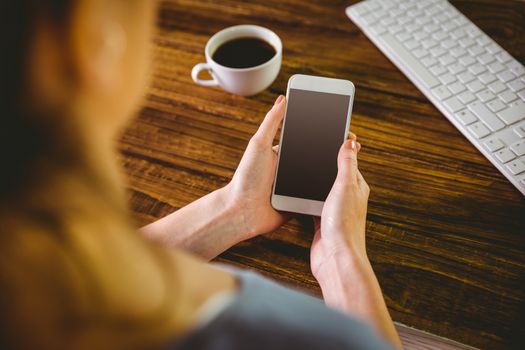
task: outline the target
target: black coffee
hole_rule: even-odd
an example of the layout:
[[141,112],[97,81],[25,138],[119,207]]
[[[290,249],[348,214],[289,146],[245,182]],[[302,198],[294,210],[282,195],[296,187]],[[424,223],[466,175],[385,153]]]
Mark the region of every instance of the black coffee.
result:
[[230,40],[222,44],[214,53],[212,57],[214,61],[224,66],[232,68],[247,68],[260,65],[270,60],[276,53],[275,48],[270,44],[262,39],[251,37],[244,37]]

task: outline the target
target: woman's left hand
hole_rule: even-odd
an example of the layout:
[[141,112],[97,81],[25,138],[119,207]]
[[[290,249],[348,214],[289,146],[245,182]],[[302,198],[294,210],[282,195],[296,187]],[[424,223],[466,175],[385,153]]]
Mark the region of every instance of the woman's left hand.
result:
[[279,227],[289,219],[288,214],[277,212],[270,204],[272,188],[278,156],[278,146],[271,146],[284,116],[286,103],[285,97],[281,95],[277,99],[272,109],[268,112],[258,130],[251,139],[231,182],[225,188],[232,203],[242,217],[245,235],[241,240],[249,239],[257,235],[269,232]]
[[276,211],[271,207],[270,200],[277,159],[277,147],[272,147],[272,143],[284,115],[285,105],[285,98],[281,95],[266,116],[255,135],[251,139],[231,182],[227,185],[191,203],[169,215],[146,226],[141,229],[142,233],[151,239],[162,242],[166,246],[177,247],[209,260],[239,242],[270,231],[276,229],[287,220],[287,215]]

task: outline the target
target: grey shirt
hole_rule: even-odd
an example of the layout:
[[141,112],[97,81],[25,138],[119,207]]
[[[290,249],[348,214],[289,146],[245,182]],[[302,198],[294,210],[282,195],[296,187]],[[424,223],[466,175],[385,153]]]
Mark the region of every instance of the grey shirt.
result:
[[253,350],[308,349],[330,350],[335,349],[372,349],[377,350],[392,349],[375,334],[370,327],[359,321],[346,315],[326,307],[322,301],[307,295],[282,286],[251,272],[233,270],[240,282],[240,286],[232,301],[210,320],[191,331],[181,338],[166,347],[166,349],[177,350],[185,349],[192,350],[224,350],[247,349]]

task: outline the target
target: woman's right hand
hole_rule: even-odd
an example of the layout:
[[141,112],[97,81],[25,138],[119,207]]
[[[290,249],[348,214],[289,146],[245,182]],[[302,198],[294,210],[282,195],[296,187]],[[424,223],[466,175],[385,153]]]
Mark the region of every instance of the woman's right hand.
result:
[[360,318],[369,323],[388,341],[397,349],[403,348],[389,314],[378,282],[367,256],[365,241],[366,217],[369,192],[369,187],[358,169],[357,156],[361,147],[355,135],[351,134],[349,139],[342,146],[338,155],[338,174],[334,184],[325,202],[320,220],[315,217],[315,226],[316,230],[312,244],[311,253],[311,264],[312,272],[319,283],[326,303],[334,308]]
[[357,155],[361,147],[355,134],[351,133],[349,138],[340,148],[337,161],[338,165],[338,174],[334,184],[325,202],[321,218],[315,218],[315,233],[311,251],[311,266],[314,276],[319,280],[325,272],[326,264],[330,265],[333,260],[342,254],[351,256],[364,262],[368,262],[365,244],[365,229],[369,187],[358,169]]

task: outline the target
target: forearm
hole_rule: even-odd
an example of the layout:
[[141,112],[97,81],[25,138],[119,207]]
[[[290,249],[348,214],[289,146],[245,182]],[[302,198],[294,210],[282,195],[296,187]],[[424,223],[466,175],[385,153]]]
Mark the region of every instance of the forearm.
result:
[[323,296],[327,305],[351,315],[359,317],[368,322],[379,331],[384,338],[397,348],[403,348],[390,316],[377,279],[367,258],[358,258],[355,254],[347,253],[342,253],[338,256],[334,256],[323,268],[323,273],[317,277],[322,290]]
[[195,254],[209,260],[239,242],[244,235],[240,232],[244,227],[242,218],[229,200],[227,188],[221,188],[197,200],[167,216],[142,228],[141,232],[148,237],[171,247],[177,247]]

